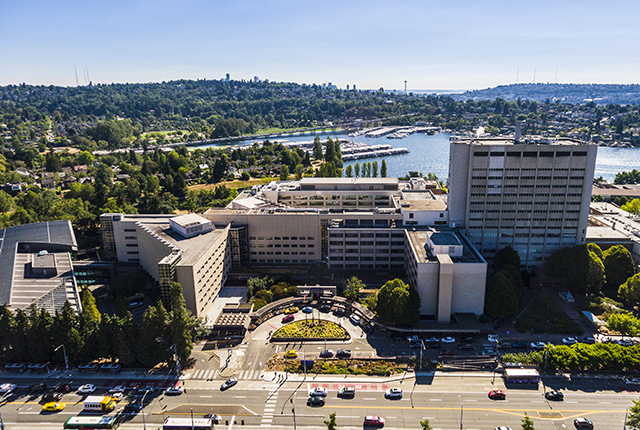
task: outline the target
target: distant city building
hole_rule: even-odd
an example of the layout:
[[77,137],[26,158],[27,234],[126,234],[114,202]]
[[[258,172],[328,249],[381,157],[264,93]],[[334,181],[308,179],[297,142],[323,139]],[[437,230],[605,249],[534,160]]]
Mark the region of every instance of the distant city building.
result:
[[254,80],[255,83],[259,82],[259,80],[258,76],[254,76],[253,80]]
[[346,90],[349,91],[349,84],[346,85]]
[[518,253],[524,266],[529,268],[542,265],[549,256],[561,248],[585,243],[592,184],[597,151],[597,146],[570,140],[523,139],[516,141],[512,138],[475,138],[453,139],[450,144],[449,165],[449,222],[451,227],[463,229],[469,239],[485,258],[490,258],[500,249],[510,244]]
[[225,79],[226,82],[229,82],[230,80],[230,75],[231,74],[227,73]]

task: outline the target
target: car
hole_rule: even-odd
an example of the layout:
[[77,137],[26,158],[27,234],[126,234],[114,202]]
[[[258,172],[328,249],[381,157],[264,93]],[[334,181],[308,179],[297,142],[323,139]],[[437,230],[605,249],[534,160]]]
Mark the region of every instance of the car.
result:
[[535,341],[537,342],[531,342],[530,344],[530,348],[536,350],[542,350],[544,349],[546,345],[545,343],[540,341]]
[[449,344],[455,343],[455,338],[451,337],[443,337],[441,340],[442,343]]
[[308,398],[307,405],[310,406],[323,406],[325,405],[325,401],[324,397],[318,396],[311,396]]
[[37,383],[29,386],[29,391],[34,392],[42,392],[46,391],[47,387],[48,386],[44,383]]
[[322,358],[330,358],[334,356],[334,351],[332,350],[324,350],[320,352],[319,356]]
[[309,393],[310,396],[319,396],[323,397],[327,396],[328,392],[327,388],[321,387],[314,387]]
[[498,347],[502,349],[511,349],[512,347],[512,346],[511,342],[505,341],[501,341],[498,343]]
[[383,417],[377,416],[365,416],[363,426],[366,427],[376,426],[379,427],[383,427],[385,423],[385,419]]
[[96,390],[96,386],[92,384],[87,384],[80,386],[77,391],[78,393],[83,394],[87,394],[92,393]]
[[372,333],[374,330],[374,326],[370,324],[364,324],[360,327],[362,327],[362,330],[368,333]]
[[574,419],[574,426],[578,429],[593,429],[593,423],[589,419],[581,417],[579,417]]
[[116,385],[107,392],[110,393],[124,393],[126,389],[126,387],[122,385]]
[[586,336],[588,337],[583,337],[580,341],[580,342],[590,344],[595,344],[595,338],[592,336]]
[[489,334],[487,337],[488,341],[491,342],[497,343],[499,340],[499,336],[496,334]]
[[288,315],[289,314],[294,314],[298,312],[299,310],[299,308],[297,307],[290,307],[285,309],[284,313]]
[[51,391],[43,396],[41,400],[41,403],[57,402],[61,400],[63,396],[63,393],[59,392]]
[[303,314],[304,313],[311,313],[313,312],[313,308],[308,306],[304,307],[302,309]]
[[511,428],[503,426],[498,426],[500,427],[496,427],[495,430],[511,430]]
[[298,353],[297,352],[293,350],[290,350],[284,353],[284,358],[289,358],[294,359],[298,357]]
[[565,399],[563,393],[553,390],[555,391],[549,391],[545,393],[545,398],[549,400],[557,401],[561,401]]
[[66,404],[61,402],[50,402],[45,404],[44,404],[42,408],[42,412],[58,412],[63,410],[66,406]]
[[629,347],[629,346],[633,346],[634,344],[631,340],[627,339],[620,339],[622,340],[618,340],[617,343],[622,346]]
[[578,343],[578,340],[574,337],[566,337],[562,339],[562,343],[566,345],[572,345]]
[[414,335],[412,336],[407,338],[407,341],[411,343],[416,342],[420,342],[421,340],[419,336],[418,335]]
[[128,304],[128,308],[131,309],[133,309],[141,307],[145,304],[144,303],[143,301],[137,300],[138,301],[134,301]]
[[439,340],[435,340],[437,341],[426,341],[424,342],[425,348],[432,349],[439,349],[441,346]]
[[294,315],[287,315],[282,318],[282,323],[287,323],[293,321],[294,321],[295,317]]
[[205,415],[205,418],[208,418],[212,420],[214,424],[219,424],[222,422],[222,418],[221,416],[217,414],[212,413],[210,414]]
[[355,325],[359,325],[361,321],[360,317],[354,314],[353,314],[349,316],[349,320]]
[[488,393],[488,397],[493,400],[502,400],[506,399],[506,394],[501,390],[493,390]]
[[62,383],[55,386],[54,389],[55,392],[64,393],[69,393],[72,389],[71,385],[70,384],[66,384]]
[[1,385],[0,386],[0,394],[8,394],[10,393],[17,388],[17,385],[15,384],[9,383],[5,383]]
[[471,343],[463,343],[457,348],[460,350],[472,350],[474,349],[474,345]]
[[527,348],[527,344],[528,345],[526,341],[515,341],[517,342],[512,342],[511,347],[517,349],[522,349]]
[[385,391],[385,398],[392,399],[401,399],[403,394],[402,389],[398,388],[390,388]]
[[320,306],[319,309],[320,312],[326,313],[330,312],[331,308],[331,305],[327,304],[324,304]]
[[475,340],[473,336],[469,336],[460,340],[461,342],[466,343],[473,343]]
[[334,311],[334,315],[338,317],[340,317],[344,316],[345,312],[346,311],[342,308],[338,308]]
[[154,392],[155,388],[156,387],[152,384],[147,384],[144,386],[139,386],[136,390],[138,394],[143,394],[149,392]]
[[351,398],[355,397],[355,388],[353,387],[343,387],[339,389],[338,393],[338,397],[343,398]]
[[128,413],[135,413],[141,410],[143,406],[139,403],[135,402],[131,402],[131,403],[126,404],[123,409],[123,412]]
[[628,385],[640,385],[640,379],[632,377],[625,377],[624,379],[623,377],[623,382]]
[[440,341],[440,339],[439,338],[431,337],[432,338],[427,338],[423,341],[426,343],[439,343]]
[[109,398],[110,397],[116,401],[116,402],[120,402],[124,397],[124,393],[120,392],[121,393],[113,393],[109,394]]
[[443,349],[439,351],[439,355],[442,356],[451,356],[453,355],[453,351],[450,349]]
[[492,357],[496,356],[496,351],[495,351],[491,349],[486,349],[482,351],[481,355],[486,356]]
[[353,353],[349,350],[341,349],[336,352],[336,357],[341,358],[350,358],[352,354]]
[[181,395],[184,391],[184,387],[180,385],[175,385],[171,387],[170,387],[165,390],[165,394],[168,395]]
[[223,391],[228,389],[234,386],[238,383],[238,379],[236,377],[232,377],[221,384],[220,390]]

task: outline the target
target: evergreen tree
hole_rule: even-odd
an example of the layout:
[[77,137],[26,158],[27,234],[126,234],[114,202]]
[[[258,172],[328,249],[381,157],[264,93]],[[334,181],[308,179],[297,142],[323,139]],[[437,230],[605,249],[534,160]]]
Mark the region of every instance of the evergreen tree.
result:
[[378,176],[378,165],[377,161],[373,161],[371,165],[371,168],[372,172],[371,176],[375,178],[376,177]]
[[169,326],[169,334],[172,344],[175,345],[179,363],[181,367],[185,366],[191,354],[193,347],[193,336],[195,329],[194,321],[186,307],[181,285],[177,282],[172,283],[170,292],[171,296],[171,308]]
[[313,150],[313,157],[317,160],[322,160],[323,158],[323,154],[321,141],[319,136],[317,134],[314,139]]
[[361,166],[359,162],[356,162],[354,165],[354,171],[355,177],[359,177],[360,175]]
[[345,169],[345,176],[350,178],[353,177],[353,169],[352,165],[347,165],[347,167]]
[[380,176],[383,177],[387,177],[387,165],[385,160],[383,158],[380,171]]

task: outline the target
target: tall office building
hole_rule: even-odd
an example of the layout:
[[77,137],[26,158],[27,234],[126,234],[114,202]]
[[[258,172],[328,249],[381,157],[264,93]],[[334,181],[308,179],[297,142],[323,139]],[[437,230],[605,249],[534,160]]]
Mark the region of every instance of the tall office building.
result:
[[449,179],[449,226],[464,229],[468,238],[484,257],[491,257],[501,248],[510,245],[519,253],[523,265],[529,268],[542,265],[551,254],[561,248],[585,243],[589,207],[597,150],[597,146],[570,140],[532,140],[504,138],[465,138],[452,140],[450,144]]

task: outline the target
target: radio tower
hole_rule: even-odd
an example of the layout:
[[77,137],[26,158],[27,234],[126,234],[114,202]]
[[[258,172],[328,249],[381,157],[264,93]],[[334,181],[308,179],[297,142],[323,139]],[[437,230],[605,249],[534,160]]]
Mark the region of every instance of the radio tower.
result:
[[404,87],[404,92],[406,96],[407,90],[407,82],[405,79],[404,84],[405,84]]

